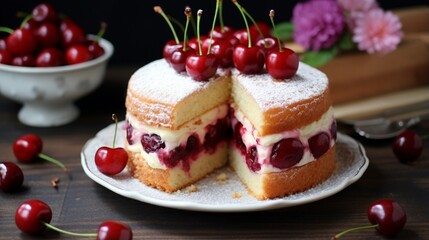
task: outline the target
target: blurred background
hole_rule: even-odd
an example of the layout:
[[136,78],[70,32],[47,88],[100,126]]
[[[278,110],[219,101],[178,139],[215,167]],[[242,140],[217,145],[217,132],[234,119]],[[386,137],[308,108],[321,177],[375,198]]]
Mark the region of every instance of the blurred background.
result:
[[[16,12],[30,12],[38,3],[49,2],[55,6],[57,10],[72,18],[85,29],[87,33],[96,34],[100,26],[100,22],[105,21],[108,25],[106,33],[104,37],[113,43],[115,47],[115,53],[109,64],[122,65],[141,65],[162,57],[162,46],[169,40],[173,38],[169,28],[161,16],[153,12],[153,6],[160,5],[168,15],[172,16],[184,23],[185,19],[183,12],[186,5],[190,6],[195,16],[197,9],[204,9],[204,14],[201,22],[202,26],[201,33],[207,33],[211,27],[216,0],[145,0],[141,1],[133,0],[66,0],[48,1],[26,0],[14,0],[12,1],[4,1],[0,9],[0,26],[5,26],[13,28],[18,28],[22,18],[16,18]],[[276,23],[290,20],[293,7],[299,0],[270,0],[258,1],[240,0],[240,4],[257,20],[269,23],[268,13],[270,9],[276,10]],[[243,20],[237,9],[230,0],[224,0],[224,23],[235,28],[244,28]],[[383,9],[392,9],[429,4],[429,0],[377,0]],[[179,36],[183,37],[181,31],[177,29]],[[6,33],[0,33],[0,37],[5,37]]]

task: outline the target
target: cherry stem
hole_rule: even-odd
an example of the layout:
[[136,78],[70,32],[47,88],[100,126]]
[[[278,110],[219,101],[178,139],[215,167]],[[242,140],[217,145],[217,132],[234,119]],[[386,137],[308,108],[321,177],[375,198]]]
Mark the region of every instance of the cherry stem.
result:
[[170,19],[170,21],[177,25],[182,31],[182,32],[184,31],[184,27],[182,23],[178,20],[170,15],[167,14],[166,16]]
[[221,1],[217,0],[216,3],[215,11],[210,34],[210,38],[209,45],[207,53],[208,54],[210,53],[211,47],[213,36],[213,31],[216,23],[218,12],[219,14],[219,2]]
[[197,13],[197,38],[199,50],[199,54],[201,57],[202,53],[201,43],[200,34],[200,24],[201,16],[203,12],[203,10],[199,9]]
[[252,46],[250,31],[244,9],[237,1],[238,0],[232,0],[232,1],[237,7],[242,15],[243,18],[245,23],[248,37],[248,47],[251,48]]
[[225,30],[224,29],[223,13],[223,1],[221,0],[217,0],[217,1],[219,4],[219,20],[221,28],[221,32],[224,33]]
[[283,51],[278,35],[275,25],[274,20],[275,12],[274,10],[270,10],[269,15],[273,29],[275,37],[276,37],[279,47],[279,52],[283,52]]
[[376,224],[373,224],[375,225],[370,225],[357,227],[349,229],[346,230],[335,235],[332,239],[333,240],[339,239],[342,236],[350,232],[356,231],[359,230],[374,228],[378,227],[380,225]]
[[25,26],[25,25],[32,17],[32,15],[30,14],[26,16],[23,20],[20,26],[21,28]]
[[49,223],[42,221],[42,224],[48,228],[50,229],[58,232],[61,233],[73,236],[84,237],[97,237],[97,234],[95,233],[79,233],[67,231],[54,226]]
[[259,26],[255,20],[246,10],[247,9],[242,8],[245,14],[251,21],[254,25],[259,35],[260,35],[264,42],[264,44],[267,48],[268,44],[267,41],[266,41],[264,36]]
[[11,34],[12,34],[14,30],[10,28],[6,27],[0,27],[0,32],[5,32]]
[[154,11],[162,16],[165,20],[169,26],[171,30],[175,40],[178,45],[180,43],[174,28],[170,20],[167,16],[163,11],[161,7],[159,6],[155,6],[154,9]]
[[187,51],[187,43],[188,41],[187,32],[190,20],[192,16],[191,8],[190,7],[186,7],[184,13],[186,16],[186,23],[184,31],[184,38],[183,47],[183,51]]
[[117,114],[112,114],[112,119],[115,123],[115,128],[113,141],[112,148],[115,148],[116,140],[117,131],[118,123],[118,119],[116,115]]
[[101,22],[100,27],[100,29],[96,36],[95,41],[98,42],[99,42],[99,41],[102,37],[104,34],[107,27],[107,23],[103,22]]
[[38,153],[38,157],[42,159],[52,163],[62,168],[63,168],[64,172],[68,172],[68,170],[63,163],[58,160],[55,159],[47,155],[42,153]]

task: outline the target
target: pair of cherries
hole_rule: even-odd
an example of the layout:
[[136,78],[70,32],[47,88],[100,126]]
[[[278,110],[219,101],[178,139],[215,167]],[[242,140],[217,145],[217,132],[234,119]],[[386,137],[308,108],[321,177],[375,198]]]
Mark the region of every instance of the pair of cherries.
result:
[[15,221],[16,225],[22,232],[34,235],[40,235],[48,228],[61,233],[81,237],[96,237],[97,240],[107,240],[111,239],[124,240],[128,240],[132,239],[132,231],[130,227],[123,223],[115,221],[106,221],[100,224],[97,233],[78,233],[66,231],[58,228],[50,224],[52,217],[52,211],[48,204],[39,200],[28,200],[20,205],[15,212]]
[[[20,137],[14,141],[13,146],[13,152],[15,156],[18,161],[28,163],[40,158],[55,164],[63,169],[64,171],[68,171],[64,164],[57,160],[47,155],[42,153],[43,144],[42,140],[38,135],[32,134],[27,134]],[[0,162],[0,190],[7,192],[14,192],[18,191],[21,187],[24,180],[24,176],[23,172],[20,167],[16,164],[12,162]]]

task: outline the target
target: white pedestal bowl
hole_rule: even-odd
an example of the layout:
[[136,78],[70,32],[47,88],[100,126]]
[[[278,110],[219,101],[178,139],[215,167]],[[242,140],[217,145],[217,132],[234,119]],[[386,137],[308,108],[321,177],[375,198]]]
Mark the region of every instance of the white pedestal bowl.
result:
[[71,122],[79,116],[79,109],[74,105],[74,101],[96,89],[101,83],[105,75],[108,59],[112,56],[114,49],[112,44],[108,41],[104,39],[100,39],[99,44],[105,49],[105,54],[97,58],[87,62],[71,65],[55,67],[23,67],[0,64],[0,94],[12,100],[22,103],[23,105],[18,114],[19,121],[26,125],[37,127],[50,127],[63,125]]

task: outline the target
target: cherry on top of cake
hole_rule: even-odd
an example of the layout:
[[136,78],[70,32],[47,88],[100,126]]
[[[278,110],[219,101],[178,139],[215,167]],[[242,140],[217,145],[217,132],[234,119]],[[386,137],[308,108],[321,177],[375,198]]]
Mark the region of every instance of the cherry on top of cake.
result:
[[[169,65],[165,59],[158,59],[142,67],[133,74],[129,82],[131,88],[140,94],[139,95],[148,99],[156,99],[157,102],[173,105],[196,92],[201,91],[206,88],[210,88],[217,81],[197,81],[193,80],[185,73],[178,73],[172,68]],[[218,71],[218,74],[213,77],[212,80],[218,77],[222,74],[226,74],[226,71]]]

